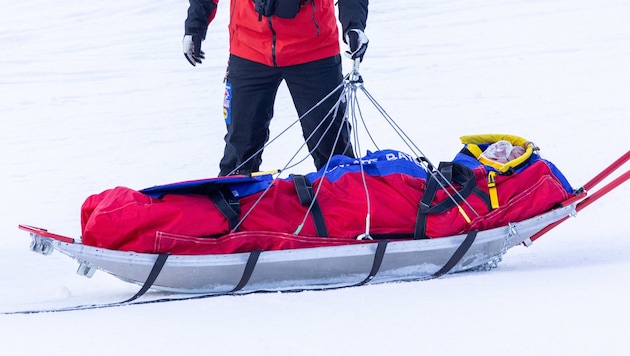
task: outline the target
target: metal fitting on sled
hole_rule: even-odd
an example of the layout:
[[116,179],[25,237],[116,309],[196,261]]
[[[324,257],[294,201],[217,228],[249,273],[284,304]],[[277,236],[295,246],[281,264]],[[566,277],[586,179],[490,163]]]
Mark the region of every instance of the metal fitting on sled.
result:
[[95,274],[96,270],[94,266],[87,262],[81,261],[79,261],[79,266],[76,273],[79,275],[89,278],[90,278]]
[[30,246],[30,250],[44,255],[50,255],[54,250],[51,239],[46,239],[36,234],[31,233],[32,240]]

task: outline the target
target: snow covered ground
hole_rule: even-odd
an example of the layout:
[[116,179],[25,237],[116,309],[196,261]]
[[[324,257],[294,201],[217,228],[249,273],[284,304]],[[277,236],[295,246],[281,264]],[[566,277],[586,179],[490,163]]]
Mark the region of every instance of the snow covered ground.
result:
[[[58,253],[45,257],[28,251],[29,235],[16,229],[19,223],[41,226],[65,235],[80,236],[79,207],[88,195],[119,185],[140,189],[157,184],[216,175],[223,146],[222,83],[226,62],[228,1],[223,1],[204,45],[207,61],[195,69],[186,62],[180,50],[187,1],[173,0],[95,2],[37,0],[3,1],[0,22],[0,312],[118,301],[133,295],[137,288],[98,271],[92,280],[74,275],[77,263]],[[512,248],[496,270],[458,274],[427,282],[381,284],[334,291],[255,295],[77,312],[28,315],[0,315],[0,355],[254,354],[305,355],[337,354],[516,355],[630,355],[630,229],[628,225],[630,184],[624,185],[529,247]],[[630,2],[623,0],[579,1],[501,1],[497,0],[441,1],[372,1],[368,26],[369,48],[361,68],[366,87],[432,161],[450,160],[461,147],[458,136],[479,133],[512,133],[533,140],[577,188],[630,148]],[[294,131],[281,146],[269,147],[264,156],[264,168],[283,167],[288,147],[301,145],[301,135]],[[274,134],[296,118],[284,87],[277,101]],[[377,114],[369,124],[382,136],[379,144],[399,148]],[[305,163],[300,172],[313,170]]]

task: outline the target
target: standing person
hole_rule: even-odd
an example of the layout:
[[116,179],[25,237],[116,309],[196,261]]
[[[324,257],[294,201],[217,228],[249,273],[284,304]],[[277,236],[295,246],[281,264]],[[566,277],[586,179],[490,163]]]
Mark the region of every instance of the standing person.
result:
[[[247,174],[258,171],[262,160],[262,150],[269,137],[269,125],[273,115],[273,107],[279,84],[285,80],[300,118],[342,83],[343,78],[337,21],[334,6],[337,1],[344,41],[350,46],[345,55],[356,60],[362,60],[369,41],[364,33],[368,11],[368,0],[231,0],[229,29],[230,39],[230,53],[225,82],[224,118],[227,127],[224,155],[220,163],[220,175]],[[321,169],[333,154],[342,154],[354,157],[349,137],[350,126],[344,118],[345,102],[340,105],[338,112],[329,112],[339,98],[340,93],[332,96],[301,119],[302,132],[317,169]],[[188,16],[185,22],[183,49],[186,59],[194,66],[205,58],[200,46],[206,35],[208,25],[215,16],[218,0],[189,0]]]

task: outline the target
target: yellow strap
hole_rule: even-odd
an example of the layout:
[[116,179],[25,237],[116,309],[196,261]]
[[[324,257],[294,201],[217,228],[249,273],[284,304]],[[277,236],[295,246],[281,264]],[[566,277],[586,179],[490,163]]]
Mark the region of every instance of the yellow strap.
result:
[[466,222],[470,224],[471,222],[471,220],[460,205],[458,205],[458,210],[459,212],[466,221]]
[[499,207],[499,203],[496,185],[496,172],[492,171],[491,170],[488,174],[488,186],[491,204],[492,209],[496,209]]

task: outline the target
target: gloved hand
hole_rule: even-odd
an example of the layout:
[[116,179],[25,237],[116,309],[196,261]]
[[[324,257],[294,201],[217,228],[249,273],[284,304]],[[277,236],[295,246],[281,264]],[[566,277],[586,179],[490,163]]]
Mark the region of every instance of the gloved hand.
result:
[[196,66],[197,63],[202,63],[202,60],[205,59],[205,53],[201,49],[201,37],[198,35],[185,35],[182,42],[183,44],[183,51],[186,58],[190,63],[191,65]]
[[348,45],[350,49],[345,52],[345,55],[349,58],[354,59],[358,59],[362,60],[367,48],[369,40],[362,30],[356,29],[352,29],[346,32],[345,41]]

